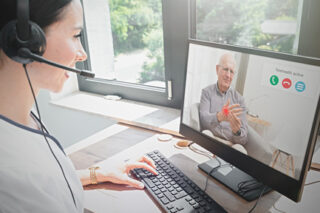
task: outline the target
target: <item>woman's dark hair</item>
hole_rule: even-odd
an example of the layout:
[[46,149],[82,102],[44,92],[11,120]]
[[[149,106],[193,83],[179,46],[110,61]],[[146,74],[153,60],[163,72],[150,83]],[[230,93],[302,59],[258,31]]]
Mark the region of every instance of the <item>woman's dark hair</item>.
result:
[[[30,20],[36,23],[44,30],[48,26],[59,20],[61,18],[61,14],[63,10],[72,0],[29,0],[30,14]],[[1,16],[0,21],[0,31],[9,21],[17,19],[17,0],[0,0],[0,12]]]

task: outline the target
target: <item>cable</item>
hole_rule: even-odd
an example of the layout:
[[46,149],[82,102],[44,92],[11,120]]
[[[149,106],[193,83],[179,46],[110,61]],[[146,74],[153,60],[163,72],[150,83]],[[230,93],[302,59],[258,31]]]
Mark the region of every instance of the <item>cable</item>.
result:
[[207,151],[209,152],[203,151],[193,147],[192,145],[196,143],[192,142],[189,144],[188,143],[188,148],[192,151],[198,154],[204,155],[205,156],[209,158],[210,159],[211,159],[215,158],[215,154],[214,156],[211,152]]
[[277,211],[281,213],[287,213],[284,211],[279,209],[275,206],[276,204],[275,202],[272,207]]
[[212,168],[208,174],[207,175],[204,189],[202,190],[205,192],[207,188],[209,176],[211,176],[212,172],[213,172],[219,169],[220,167],[221,169],[221,162],[218,158],[214,158],[218,161],[219,165],[217,166]]
[[238,193],[242,194],[243,195],[244,195],[249,192],[251,191],[258,190],[265,185],[261,183],[256,181],[255,179],[250,179],[252,180],[241,181],[243,182],[238,183]]
[[205,192],[207,188],[209,176],[211,176],[211,174],[220,168],[228,166],[232,167],[232,165],[228,163],[223,165],[222,165],[221,161],[217,158],[216,157],[215,155],[211,156],[212,154],[213,153],[209,152],[202,151],[193,147],[194,142],[190,142],[192,143],[188,144],[188,148],[192,151],[199,154],[203,155],[209,158],[210,160],[215,159],[218,161],[219,165],[211,169],[209,173],[207,173],[206,179],[205,186],[203,190]]
[[306,186],[318,183],[320,182],[320,180],[316,181],[315,181],[308,183],[304,184],[304,186]]
[[40,123],[41,131],[44,138],[51,152],[58,164],[69,189],[70,192],[74,203],[77,208],[77,206],[75,200],[74,195],[72,191],[69,183],[65,175],[65,173],[61,165],[53,151],[48,141],[44,131],[44,126],[41,120],[41,117],[38,105],[34,92],[30,78],[28,74],[27,67],[26,69],[26,64],[23,64],[24,71],[25,71],[28,82],[33,96],[35,102],[36,108],[38,115]]
[[250,209],[248,213],[251,213],[255,208],[260,200],[261,197],[263,193],[267,187],[268,186],[264,186],[264,187],[261,192],[258,199],[257,200],[254,206]]

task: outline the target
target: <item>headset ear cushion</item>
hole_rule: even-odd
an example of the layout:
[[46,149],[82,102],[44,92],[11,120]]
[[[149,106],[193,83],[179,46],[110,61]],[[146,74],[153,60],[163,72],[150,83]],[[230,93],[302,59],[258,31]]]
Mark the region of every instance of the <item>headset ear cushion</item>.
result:
[[42,56],[44,53],[46,49],[46,39],[45,34],[39,25],[31,21],[29,21],[30,27],[30,41],[29,39],[27,48],[30,49],[31,52],[40,56]]
[[25,64],[31,63],[33,61],[30,59],[19,56],[18,51],[21,47],[27,48],[33,53],[42,56],[46,48],[46,42],[45,35],[43,31],[38,25],[33,22],[29,21],[30,31],[30,39],[26,41],[23,41],[18,38],[16,26],[17,22],[18,21],[15,20],[11,21],[2,28],[1,37],[0,36],[1,41],[1,45],[3,50],[7,56],[17,62]]

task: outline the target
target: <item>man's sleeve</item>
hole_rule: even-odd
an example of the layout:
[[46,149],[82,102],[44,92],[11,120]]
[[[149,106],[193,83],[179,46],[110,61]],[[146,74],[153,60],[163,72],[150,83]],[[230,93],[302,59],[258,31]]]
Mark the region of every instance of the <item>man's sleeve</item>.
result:
[[219,124],[216,114],[218,113],[216,112],[210,112],[210,107],[211,101],[210,92],[207,90],[203,89],[202,92],[201,96],[199,109],[200,113],[200,123],[202,130],[206,130],[207,129],[212,131],[212,130],[216,128]]

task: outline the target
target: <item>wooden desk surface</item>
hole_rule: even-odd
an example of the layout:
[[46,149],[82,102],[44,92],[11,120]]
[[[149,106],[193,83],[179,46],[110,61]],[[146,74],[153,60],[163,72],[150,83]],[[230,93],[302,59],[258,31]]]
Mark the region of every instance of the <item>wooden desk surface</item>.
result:
[[[173,145],[180,139],[174,138],[169,142],[160,142],[157,138],[158,134],[154,132],[142,129],[124,126],[117,124],[90,137],[82,141],[66,150],[77,169],[84,169],[94,165],[105,165],[122,162],[127,159],[157,149],[190,178],[201,188],[204,188],[206,180],[206,175],[196,167],[197,165],[208,160],[205,156],[198,154],[188,149],[178,149]],[[161,210],[146,192],[145,190],[139,190],[120,185],[106,183],[88,188],[85,192],[85,207],[94,212],[141,212],[139,213],[161,212]],[[320,203],[318,200],[320,196],[320,183],[314,185],[305,187],[303,197],[301,203],[295,203],[274,191],[262,197],[257,206],[254,212],[279,212],[273,206],[285,212],[317,212],[320,208]],[[213,199],[221,205],[229,212],[248,212],[256,202],[247,202],[235,194],[227,188],[213,179],[209,177],[207,192]],[[320,172],[310,171],[306,182],[320,180]]]

